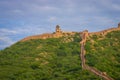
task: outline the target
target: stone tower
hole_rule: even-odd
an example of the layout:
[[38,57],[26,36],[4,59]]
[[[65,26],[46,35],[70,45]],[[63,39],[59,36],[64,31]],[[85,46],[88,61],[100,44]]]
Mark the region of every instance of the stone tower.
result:
[[118,23],[118,28],[120,28],[120,23]]
[[59,25],[56,25],[56,33],[61,33],[62,32]]

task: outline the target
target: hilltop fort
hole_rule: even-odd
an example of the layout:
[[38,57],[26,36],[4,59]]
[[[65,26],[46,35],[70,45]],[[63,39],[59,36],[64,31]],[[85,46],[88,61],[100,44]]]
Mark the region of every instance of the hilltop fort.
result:
[[29,36],[21,40],[21,41],[25,41],[35,39],[41,39],[54,38],[58,38],[63,36],[74,35],[75,33],[79,33],[77,32],[68,32],[62,31],[59,25],[56,25],[56,27],[55,32],[51,33],[46,33],[39,35]]
[[[21,41],[25,41],[35,39],[42,39],[53,38],[57,38],[65,36],[74,35],[76,33],[80,33],[81,35],[82,32],[68,32],[62,31],[59,25],[56,25],[55,32],[51,33],[46,33],[38,35],[30,36],[27,37],[21,40]],[[88,30],[82,31],[85,32],[89,33],[87,34],[88,36],[97,35],[102,35],[103,36],[112,31],[116,31],[120,30],[120,24],[119,22],[118,27],[114,28],[110,28],[102,31],[96,32],[88,32]]]

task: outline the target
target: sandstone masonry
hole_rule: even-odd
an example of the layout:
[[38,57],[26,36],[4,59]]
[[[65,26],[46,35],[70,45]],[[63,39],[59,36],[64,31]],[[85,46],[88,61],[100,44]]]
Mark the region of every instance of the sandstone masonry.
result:
[[78,32],[65,32],[61,30],[59,25],[56,25],[56,28],[54,33],[46,33],[39,35],[29,36],[21,40],[22,41],[24,41],[36,39],[41,39],[54,38],[58,38],[64,36],[74,35],[74,34]]
[[[35,39],[42,39],[53,38],[57,38],[65,36],[73,35],[77,33],[83,34],[81,33],[83,32],[70,32],[62,31],[59,25],[56,25],[56,28],[54,33],[46,33],[39,35],[29,36],[21,40],[21,41],[25,41]],[[119,23],[117,28],[112,28],[101,31],[97,32],[88,32],[88,30],[83,31],[86,35],[87,36],[98,35],[102,35],[103,36],[110,32],[115,31],[120,31],[120,23]]]

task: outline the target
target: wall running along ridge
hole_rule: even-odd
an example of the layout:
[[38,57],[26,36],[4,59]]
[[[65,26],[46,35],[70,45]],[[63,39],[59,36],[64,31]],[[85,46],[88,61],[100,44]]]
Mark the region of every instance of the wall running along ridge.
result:
[[[27,41],[33,39],[41,39],[54,38],[58,38],[64,36],[75,35],[73,34],[80,33],[80,34],[83,32],[65,32],[61,30],[59,25],[57,25],[54,33],[46,33],[39,35],[29,36],[21,40],[22,41]],[[87,34],[88,36],[97,35],[105,35],[110,32],[115,31],[119,31],[120,29],[120,23],[119,23],[117,28],[112,28],[101,31],[97,32],[91,32]],[[85,31],[87,31],[86,29]]]
[[95,68],[91,67],[86,64],[85,54],[86,54],[85,48],[84,48],[88,37],[94,35],[102,35],[103,36],[110,32],[115,31],[120,31],[120,25],[119,23],[117,28],[112,28],[105,30],[97,32],[93,32],[89,33],[88,32],[87,30],[83,31],[80,35],[82,39],[82,41],[80,41],[81,48],[80,57],[82,62],[81,63],[82,68],[90,71],[96,75],[100,76],[101,77],[105,80],[115,80],[106,74],[108,73],[102,72],[100,71]]

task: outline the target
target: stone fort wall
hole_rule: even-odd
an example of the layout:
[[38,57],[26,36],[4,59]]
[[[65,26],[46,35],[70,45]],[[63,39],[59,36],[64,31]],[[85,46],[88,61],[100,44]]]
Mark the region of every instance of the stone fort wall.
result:
[[[54,38],[58,38],[64,36],[74,35],[74,34],[78,33],[82,34],[82,32],[65,32],[61,30],[59,25],[57,25],[54,33],[46,33],[39,35],[29,36],[21,40],[21,41],[25,41],[33,39],[41,39]],[[103,36],[110,32],[115,31],[120,31],[120,23],[119,23],[117,28],[112,28],[101,31],[97,32],[88,32],[88,30],[82,31],[85,33],[87,33],[87,36],[98,35],[102,35]]]
[[51,33],[46,33],[39,35],[29,36],[21,40],[21,41],[25,41],[35,39],[41,39],[54,38],[58,38],[64,36],[73,35],[78,32],[65,32],[61,30],[59,24],[58,26],[57,24],[56,29],[55,31],[57,32]]
[[89,36],[96,35],[103,35],[103,36],[110,32],[115,31],[120,31],[120,27],[116,27],[118,28],[112,28],[101,31],[97,32],[91,32],[90,31]]

